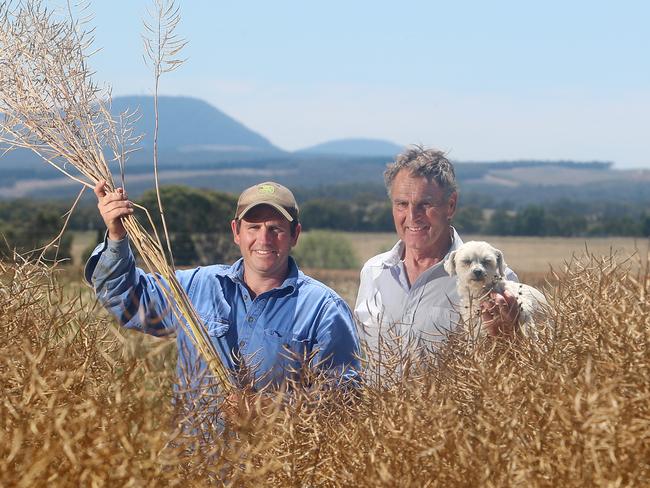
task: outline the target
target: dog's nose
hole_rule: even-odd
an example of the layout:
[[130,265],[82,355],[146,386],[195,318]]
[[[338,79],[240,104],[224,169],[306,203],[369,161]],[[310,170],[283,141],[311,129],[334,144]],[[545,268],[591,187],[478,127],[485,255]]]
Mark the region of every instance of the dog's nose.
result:
[[484,274],[483,270],[479,269],[475,269],[474,268],[473,273],[476,278],[482,278]]

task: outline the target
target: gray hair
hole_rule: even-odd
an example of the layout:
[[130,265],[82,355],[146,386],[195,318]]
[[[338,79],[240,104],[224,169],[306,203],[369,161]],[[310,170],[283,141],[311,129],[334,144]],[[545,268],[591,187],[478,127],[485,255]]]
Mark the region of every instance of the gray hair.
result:
[[457,186],[454,169],[452,164],[446,157],[444,152],[434,149],[425,149],[421,146],[417,145],[412,145],[396,157],[394,162],[387,165],[387,168],[384,173],[384,178],[389,197],[391,196],[391,188],[394,180],[398,173],[403,169],[408,170],[411,176],[418,177],[426,177],[429,182],[435,182],[444,192],[446,200],[455,192],[457,192]]

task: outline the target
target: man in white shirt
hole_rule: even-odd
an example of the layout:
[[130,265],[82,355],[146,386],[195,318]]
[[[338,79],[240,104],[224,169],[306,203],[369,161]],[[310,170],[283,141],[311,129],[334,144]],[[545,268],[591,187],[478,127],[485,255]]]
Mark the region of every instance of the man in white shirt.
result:
[[[369,347],[375,349],[381,336],[385,338],[399,336],[437,346],[459,322],[458,305],[460,299],[456,290],[456,279],[448,275],[442,265],[450,252],[458,248],[463,243],[451,223],[456,207],[458,193],[453,166],[441,151],[419,147],[411,147],[389,164],[384,174],[386,185],[392,204],[395,227],[400,240],[390,251],[377,255],[366,262],[361,272],[361,281],[355,308],[355,313],[362,327],[362,336]],[[490,335],[513,335],[518,311],[516,298],[508,293],[491,293],[493,302],[482,308],[482,325]],[[508,279],[517,280],[516,276],[509,268],[505,274]]]

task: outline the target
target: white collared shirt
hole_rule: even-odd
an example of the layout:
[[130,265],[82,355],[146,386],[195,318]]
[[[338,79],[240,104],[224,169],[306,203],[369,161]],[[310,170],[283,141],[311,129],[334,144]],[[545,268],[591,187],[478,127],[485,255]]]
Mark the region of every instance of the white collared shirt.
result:
[[[376,348],[379,335],[393,334],[425,342],[434,346],[446,339],[448,333],[456,328],[460,317],[458,312],[460,299],[456,287],[456,277],[449,276],[444,268],[444,262],[451,252],[459,248],[463,243],[456,230],[452,228],[452,244],[444,259],[423,272],[413,284],[409,285],[402,257],[406,247],[400,239],[390,251],[377,255],[366,262],[361,271],[360,285],[354,312],[361,326],[360,337],[372,348]],[[507,279],[517,280],[516,275],[508,268],[506,274]]]

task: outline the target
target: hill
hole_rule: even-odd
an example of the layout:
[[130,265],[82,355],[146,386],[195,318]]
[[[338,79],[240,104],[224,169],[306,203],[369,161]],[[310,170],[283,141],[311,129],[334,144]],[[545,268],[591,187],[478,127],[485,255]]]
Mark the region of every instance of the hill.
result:
[[[219,154],[264,153],[273,153],[281,151],[262,136],[213,106],[199,99],[188,97],[160,96],[159,101],[159,150],[164,151],[172,150],[182,153],[191,153],[195,152]],[[146,149],[153,148],[154,115],[153,98],[149,96],[122,96],[113,99],[111,112],[115,115],[127,110],[137,110],[141,116],[135,125],[135,132],[145,134],[140,146]]]
[[403,150],[403,147],[388,141],[376,139],[354,138],[329,141],[313,146],[296,151],[297,154],[306,155],[332,155],[355,156],[384,156],[392,158]]
[[[260,181],[274,179],[309,197],[317,196],[346,199],[364,192],[385,198],[382,175],[386,165],[402,148],[388,141],[372,139],[344,139],[331,141],[292,153],[282,151],[263,136],[207,103],[196,98],[162,96],[159,100],[160,118],[159,149],[160,179],[163,184],[172,183],[235,192]],[[533,161],[454,162],[464,202],[470,194],[488,196],[491,202],[509,201],[517,205],[550,201],[565,198],[586,201],[632,202],[645,204],[650,201],[650,170],[614,170],[609,162]],[[0,198],[32,197],[37,198],[70,198],[77,193],[79,185],[51,168],[31,153],[23,150],[15,150],[0,158]],[[134,197],[153,186],[152,165],[153,99],[145,96],[115,97],[111,111],[116,115],[127,109],[140,111],[141,117],[135,124],[135,132],[144,134],[140,151],[132,154],[126,166],[128,191]]]
[[[209,165],[222,161],[239,161],[285,154],[282,150],[273,145],[269,140],[208,103],[197,98],[187,97],[159,96],[159,132],[158,136],[159,160],[161,166],[170,165],[196,164]],[[113,98],[110,110],[115,119],[125,111],[132,112],[137,111],[138,117],[133,122],[133,134],[144,136],[138,145],[140,150],[133,153],[129,159],[129,165],[151,164],[155,118],[152,96],[122,96]],[[28,150],[18,149],[3,156],[0,162],[0,175],[3,170],[37,171],[39,178],[43,172],[48,173],[41,159]]]
[[[280,153],[276,155],[242,160],[230,159],[219,160],[204,153],[188,154],[176,162],[168,159],[162,167],[160,178],[162,184],[178,184],[237,193],[246,187],[265,180],[273,179],[292,188],[304,199],[319,197],[342,199],[353,199],[361,193],[371,193],[377,198],[384,198],[383,173],[388,159],[383,157],[325,156]],[[530,162],[455,163],[462,201],[467,202],[471,195],[471,201],[509,202],[517,206],[533,203],[542,203],[560,199],[569,199],[581,201],[624,202],[639,204],[650,204],[650,170],[612,170],[604,163]],[[37,169],[1,170],[0,198],[31,197],[35,198],[72,197],[79,191],[77,183],[46,168],[41,162]],[[127,165],[127,188],[131,196],[136,196],[153,186],[153,176],[150,164]],[[477,195],[486,197],[476,200]]]

